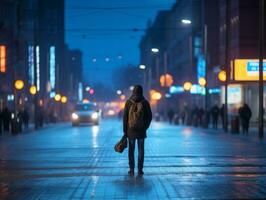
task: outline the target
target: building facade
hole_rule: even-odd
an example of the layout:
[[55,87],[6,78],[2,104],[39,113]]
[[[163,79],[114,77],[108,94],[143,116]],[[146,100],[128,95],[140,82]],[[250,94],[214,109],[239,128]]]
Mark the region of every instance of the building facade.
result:
[[[238,68],[236,63],[236,59],[245,59],[247,74],[258,73],[258,60],[259,50],[258,46],[259,36],[259,0],[254,1],[244,0],[234,0],[230,1],[222,0],[217,1],[209,0],[180,0],[169,10],[159,12],[157,17],[153,23],[149,23],[146,33],[142,39],[140,45],[140,64],[147,65],[146,76],[147,77],[145,85],[152,83],[149,89],[158,88],[166,94],[167,90],[160,88],[158,76],[150,76],[156,68],[156,64],[149,61],[154,59],[149,51],[150,48],[156,46],[161,50],[158,54],[159,62],[157,68],[160,68],[159,72],[160,76],[166,72],[172,75],[174,79],[173,87],[169,90],[172,100],[165,100],[178,109],[183,106],[184,102],[191,106],[196,105],[203,106],[206,99],[204,97],[204,90],[192,88],[189,94],[183,91],[182,86],[184,82],[188,81],[196,85],[200,77],[204,77],[207,82],[208,94],[207,103],[208,109],[215,104],[220,105],[224,103],[224,91],[223,82],[218,80],[218,73],[227,67],[229,68],[230,72],[228,95],[228,102],[230,115],[237,115],[238,108],[244,103],[249,103],[253,112],[253,120],[257,120],[258,112],[258,84],[255,79],[251,81],[240,76],[240,80],[236,80],[236,75]],[[230,25],[229,40],[226,41],[226,35],[227,31],[226,24],[226,9],[228,5],[230,7],[229,14]],[[228,45],[229,57],[232,66],[226,66],[226,61],[225,59],[227,41]],[[184,19],[188,19],[191,23],[184,24],[180,23]],[[247,67],[252,64],[253,68]],[[157,31],[158,27],[162,31]],[[266,97],[264,104],[266,106]],[[229,5],[225,4],[229,1]],[[252,72],[247,70],[253,70]]]
[[[65,42],[65,23],[64,15],[65,4],[64,0],[1,0],[0,3],[0,110],[7,105],[12,111],[16,105],[22,108],[26,107],[31,111],[36,98],[28,92],[31,86],[36,86],[37,90],[36,96],[40,105],[45,106],[47,105],[53,107],[55,103],[53,98],[57,93],[68,97],[69,100],[74,99],[78,90],[78,85],[82,80],[82,55],[80,51],[76,50],[75,51],[69,50]],[[24,89],[15,91],[14,84],[15,80],[22,80],[24,83]]]

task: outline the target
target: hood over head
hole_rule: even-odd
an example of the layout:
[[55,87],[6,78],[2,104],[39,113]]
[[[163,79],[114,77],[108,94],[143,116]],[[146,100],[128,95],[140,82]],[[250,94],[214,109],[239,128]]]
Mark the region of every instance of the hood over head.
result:
[[135,86],[134,87],[134,88],[132,92],[132,94],[130,98],[132,100],[136,102],[138,102],[144,100],[143,91],[143,89],[141,85],[137,85]]

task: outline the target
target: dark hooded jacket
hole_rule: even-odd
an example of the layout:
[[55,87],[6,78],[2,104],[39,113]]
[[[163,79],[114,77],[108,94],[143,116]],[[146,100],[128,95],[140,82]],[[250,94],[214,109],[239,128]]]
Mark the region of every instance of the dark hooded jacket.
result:
[[[125,135],[130,139],[142,139],[147,137],[146,134],[146,132],[150,125],[152,118],[152,114],[149,102],[145,99],[143,95],[143,91],[141,86],[135,86],[132,95],[126,102],[124,111],[123,122],[123,130]],[[133,129],[128,127],[128,119],[130,107],[132,106],[133,102],[142,102],[144,109],[144,128],[142,129]]]

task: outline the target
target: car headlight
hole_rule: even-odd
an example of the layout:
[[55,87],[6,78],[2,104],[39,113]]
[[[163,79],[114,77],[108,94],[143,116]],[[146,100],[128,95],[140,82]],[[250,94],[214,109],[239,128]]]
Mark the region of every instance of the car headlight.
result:
[[98,119],[98,113],[96,112],[94,112],[91,116],[92,119]]
[[76,113],[72,113],[72,119],[77,120],[79,117]]

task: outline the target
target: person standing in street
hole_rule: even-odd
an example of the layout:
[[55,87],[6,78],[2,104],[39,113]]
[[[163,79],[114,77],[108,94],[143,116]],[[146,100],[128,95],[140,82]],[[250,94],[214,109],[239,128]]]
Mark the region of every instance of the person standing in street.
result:
[[29,114],[26,108],[25,107],[22,115],[22,120],[24,124],[24,126],[27,130],[29,126]]
[[135,162],[134,155],[135,146],[136,140],[138,145],[138,175],[144,175],[143,169],[144,157],[144,141],[146,137],[146,132],[150,125],[152,118],[152,114],[149,102],[144,98],[143,93],[143,89],[141,85],[136,85],[133,90],[131,97],[126,101],[123,118],[123,127],[124,135],[128,138],[129,146],[128,154],[129,164],[130,171],[127,173],[133,177],[134,173]]
[[221,108],[220,109],[220,113],[222,125],[223,129],[225,129],[224,115],[225,109],[225,104],[222,104]]
[[238,108],[240,109],[238,110],[241,122],[243,134],[248,134],[249,130],[249,125],[252,114],[251,110],[247,104],[245,103],[242,107]]
[[168,117],[169,124],[172,124],[173,118],[175,113],[174,113],[173,109],[170,108],[168,111],[167,115]]
[[218,123],[219,111],[220,111],[218,106],[216,105],[214,106],[213,106],[211,110],[212,116],[213,128],[216,129],[218,128]]
[[11,113],[10,112],[8,108],[6,107],[5,107],[2,113],[3,125],[4,132],[9,132],[10,126]]

